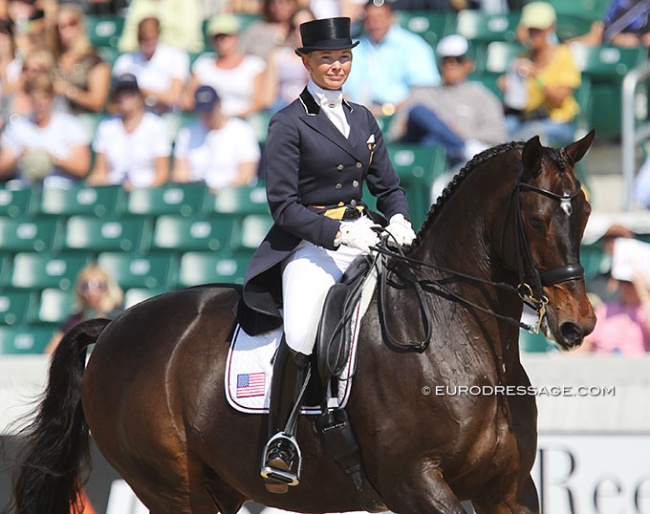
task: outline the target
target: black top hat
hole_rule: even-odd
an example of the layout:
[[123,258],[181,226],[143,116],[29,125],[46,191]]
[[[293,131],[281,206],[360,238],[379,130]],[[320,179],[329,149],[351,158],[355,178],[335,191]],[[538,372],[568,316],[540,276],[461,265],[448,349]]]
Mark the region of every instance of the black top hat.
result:
[[350,33],[351,19],[346,17],[331,18],[319,19],[307,22],[300,25],[300,30],[303,46],[296,49],[296,53],[301,55],[318,50],[337,50],[353,48],[359,44],[359,42],[353,42]]

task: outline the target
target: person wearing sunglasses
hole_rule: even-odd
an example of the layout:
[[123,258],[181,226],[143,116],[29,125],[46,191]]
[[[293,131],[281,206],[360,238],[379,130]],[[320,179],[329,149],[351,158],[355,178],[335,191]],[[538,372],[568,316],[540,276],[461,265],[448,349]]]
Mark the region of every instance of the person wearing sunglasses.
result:
[[45,348],[44,353],[52,355],[65,333],[82,321],[97,318],[105,318],[112,319],[122,312],[124,296],[122,289],[102,267],[95,263],[91,263],[82,268],[78,274],[75,282],[74,297],[74,304],[71,314],[63,323]]
[[405,105],[397,111],[391,123],[388,135],[389,139],[445,147],[449,168],[455,168],[470,159],[477,153],[493,145],[506,141],[507,135],[505,119],[501,103],[495,95],[479,82],[468,81],[468,77],[474,69],[474,62],[471,57],[469,41],[459,34],[452,34],[441,39],[436,48],[443,82],[440,86],[416,88],[411,94]]

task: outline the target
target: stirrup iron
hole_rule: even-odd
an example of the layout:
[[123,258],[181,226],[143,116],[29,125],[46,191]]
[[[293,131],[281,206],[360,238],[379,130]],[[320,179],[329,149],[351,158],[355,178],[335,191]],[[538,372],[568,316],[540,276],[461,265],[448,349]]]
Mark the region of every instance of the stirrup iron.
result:
[[[295,486],[299,484],[300,478],[300,473],[302,462],[302,456],[301,451],[295,438],[283,432],[279,432],[270,438],[266,445],[263,453],[263,457],[260,474],[265,479],[278,481],[284,483],[289,486]],[[283,442],[288,445],[293,449],[294,457],[291,468],[296,470],[294,474],[291,470],[287,471],[277,469],[272,467],[267,464],[270,450],[277,443],[282,444]]]

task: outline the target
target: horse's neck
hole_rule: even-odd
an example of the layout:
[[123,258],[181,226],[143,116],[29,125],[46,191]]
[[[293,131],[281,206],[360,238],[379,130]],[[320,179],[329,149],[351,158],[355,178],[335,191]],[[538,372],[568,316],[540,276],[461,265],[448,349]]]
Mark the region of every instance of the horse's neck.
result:
[[[500,193],[489,188],[490,176],[478,177],[479,185],[473,184],[472,190],[490,192],[485,194],[474,194],[470,199],[464,190],[457,191],[430,226],[426,234],[422,234],[423,243],[414,253],[415,258],[443,268],[450,269],[476,279],[458,278],[445,284],[458,296],[483,309],[517,321],[521,315],[521,303],[513,294],[489,283],[512,280],[513,275],[503,268],[494,235],[498,233],[505,217],[510,188],[505,186]],[[516,342],[518,328],[511,323],[477,309],[478,317],[468,316],[454,316],[445,318],[443,330],[455,333],[462,333],[468,338],[481,334],[479,343],[484,345],[496,356],[500,368],[505,370],[504,374],[517,367],[519,351]],[[440,308],[447,308],[452,300],[440,299],[435,302]],[[449,277],[449,274],[432,271],[431,278]]]

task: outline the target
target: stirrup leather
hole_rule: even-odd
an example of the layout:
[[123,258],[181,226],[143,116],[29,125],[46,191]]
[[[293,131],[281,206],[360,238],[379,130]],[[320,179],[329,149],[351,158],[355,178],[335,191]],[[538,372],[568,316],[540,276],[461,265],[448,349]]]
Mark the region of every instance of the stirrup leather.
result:
[[[260,475],[266,479],[279,481],[290,486],[295,486],[299,484],[302,461],[302,456],[301,451],[295,438],[283,432],[279,432],[269,439],[264,449]],[[284,442],[293,449],[294,457],[292,464],[292,469],[295,469],[295,474],[292,470],[286,471],[274,468],[268,465],[269,454],[272,448]]]

